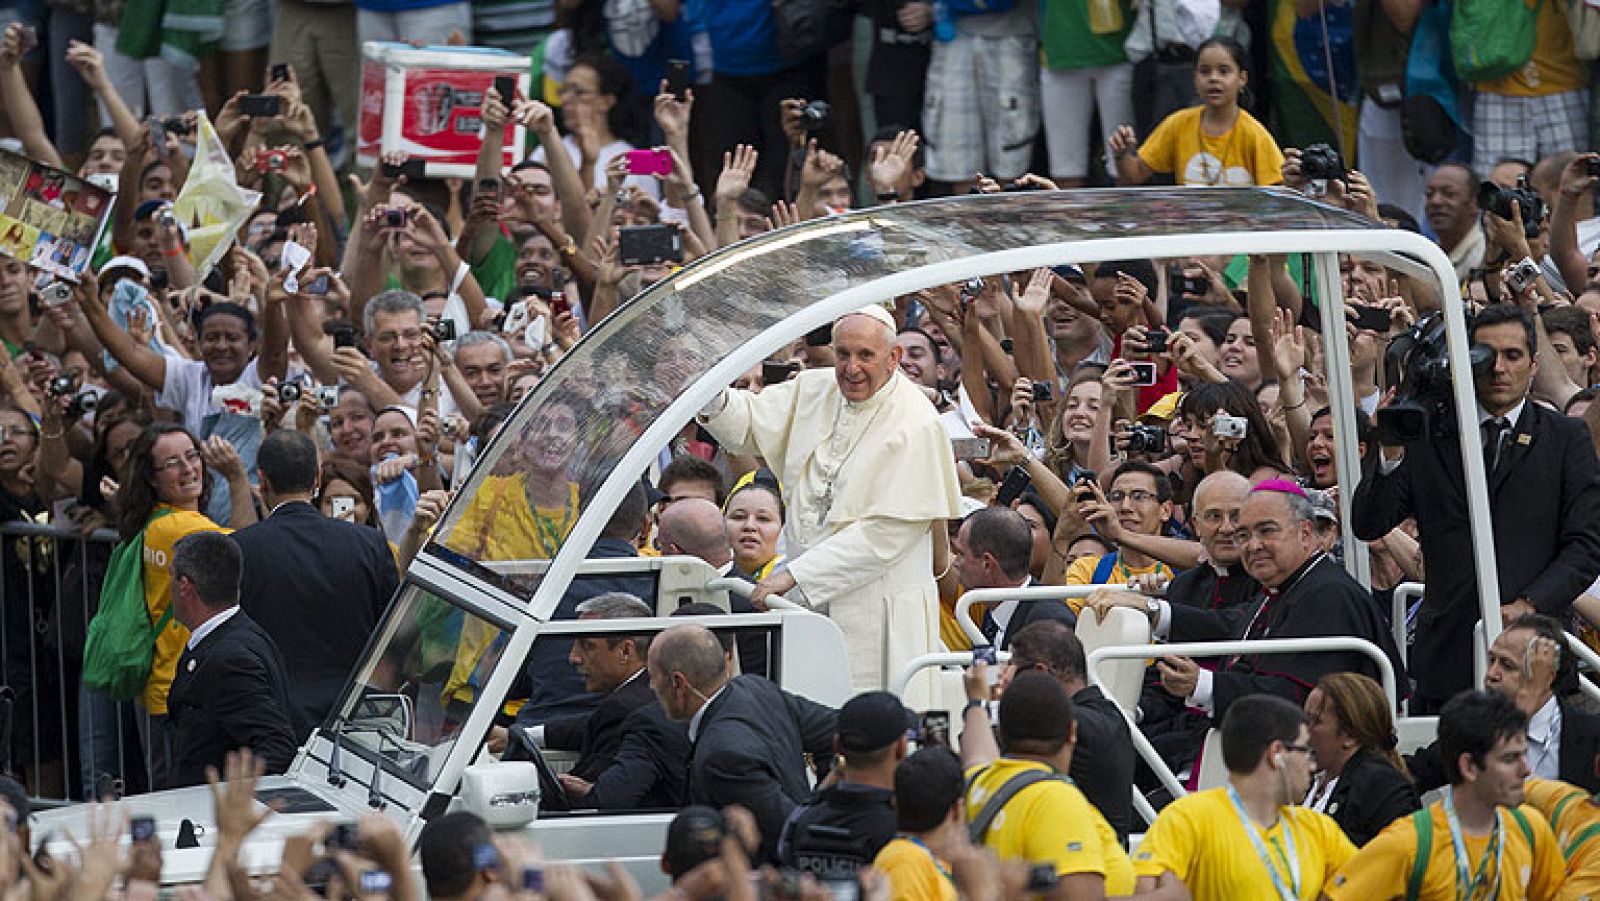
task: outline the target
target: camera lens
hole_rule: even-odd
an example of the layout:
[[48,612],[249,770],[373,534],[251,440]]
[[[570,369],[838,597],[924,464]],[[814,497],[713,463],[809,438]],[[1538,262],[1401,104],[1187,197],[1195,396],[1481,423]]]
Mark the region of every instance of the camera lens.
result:
[[302,392],[299,385],[291,382],[280,385],[277,392],[280,401],[284,403],[291,403],[296,402],[300,399]]

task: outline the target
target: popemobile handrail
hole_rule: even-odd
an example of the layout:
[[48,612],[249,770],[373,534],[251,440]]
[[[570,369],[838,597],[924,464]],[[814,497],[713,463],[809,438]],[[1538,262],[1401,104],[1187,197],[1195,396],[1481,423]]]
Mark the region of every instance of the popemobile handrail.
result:
[[1056,586],[1039,586],[979,589],[966,592],[956,601],[955,616],[962,630],[974,645],[985,645],[990,643],[971,616],[971,608],[978,604],[990,604],[1008,601],[1032,602],[1087,597],[1100,588],[1119,587],[1114,585],[1095,584],[1091,585]]

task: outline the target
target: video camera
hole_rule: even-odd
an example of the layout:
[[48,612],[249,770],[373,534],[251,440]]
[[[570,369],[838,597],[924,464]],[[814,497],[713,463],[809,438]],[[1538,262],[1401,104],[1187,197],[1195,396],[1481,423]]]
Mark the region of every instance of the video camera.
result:
[[1494,214],[1507,222],[1514,221],[1513,205],[1520,208],[1525,236],[1530,239],[1538,237],[1542,230],[1542,222],[1545,212],[1545,203],[1538,193],[1529,187],[1526,176],[1519,176],[1515,188],[1507,188],[1489,181],[1481,182],[1477,197],[1477,204],[1480,209]]
[[[1433,313],[1419,321],[1408,331],[1391,341],[1384,358],[1387,384],[1397,387],[1395,400],[1377,413],[1377,429],[1381,444],[1410,446],[1452,437],[1455,429],[1454,406],[1451,391],[1450,363],[1443,314]],[[1469,351],[1469,365],[1474,378],[1485,376],[1494,365],[1494,353],[1487,346],[1474,343]]]

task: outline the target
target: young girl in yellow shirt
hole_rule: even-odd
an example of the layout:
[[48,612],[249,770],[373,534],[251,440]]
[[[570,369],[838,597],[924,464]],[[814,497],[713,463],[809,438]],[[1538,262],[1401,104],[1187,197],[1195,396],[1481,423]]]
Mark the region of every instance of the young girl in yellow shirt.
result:
[[1232,38],[1214,37],[1201,44],[1196,57],[1194,84],[1203,104],[1173,113],[1161,122],[1141,147],[1131,126],[1120,126],[1109,141],[1122,185],[1140,185],[1157,173],[1171,173],[1180,186],[1241,186],[1281,184],[1283,155],[1275,140],[1262,124],[1239,106],[1239,98],[1249,79],[1244,67],[1247,52]]

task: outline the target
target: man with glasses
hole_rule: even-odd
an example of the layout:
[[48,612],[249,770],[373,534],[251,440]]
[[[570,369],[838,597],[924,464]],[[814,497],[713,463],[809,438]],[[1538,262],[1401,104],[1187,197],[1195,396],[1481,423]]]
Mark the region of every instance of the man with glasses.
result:
[[1314,898],[1357,851],[1335,821],[1322,813],[1297,806],[1306,793],[1315,763],[1309,744],[1310,730],[1302,708],[1279,697],[1257,694],[1240,698],[1229,710],[1222,724],[1222,751],[1229,777],[1225,786],[1193,793],[1166,806],[1146,833],[1133,857],[1138,896],[1182,884],[1194,898]]
[[[1071,564],[1064,577],[1067,585],[1111,584],[1126,587],[1134,583],[1164,585],[1173,578],[1172,567],[1135,547],[1145,542],[1140,539],[1160,537],[1172,513],[1171,484],[1160,470],[1144,462],[1130,461],[1122,464],[1113,472],[1104,493],[1090,481],[1076,486],[1080,516],[1119,549],[1111,554],[1081,557]],[[1076,614],[1085,603],[1082,599],[1069,600]]]
[[[1265,589],[1238,637],[1248,640],[1326,637],[1352,637],[1364,639],[1381,648],[1392,663],[1399,684],[1404,685],[1404,665],[1369,593],[1321,549],[1313,519],[1313,506],[1303,489],[1288,480],[1261,481],[1246,498],[1232,540],[1239,549],[1245,570]],[[1326,673],[1348,671],[1380,678],[1377,663],[1360,652],[1344,651],[1271,655],[1235,655],[1225,659],[1215,672],[1204,670],[1191,658],[1173,655],[1157,661],[1162,687],[1174,697],[1220,718],[1234,701],[1248,694],[1269,693],[1301,705],[1318,680]]]

